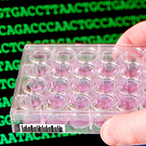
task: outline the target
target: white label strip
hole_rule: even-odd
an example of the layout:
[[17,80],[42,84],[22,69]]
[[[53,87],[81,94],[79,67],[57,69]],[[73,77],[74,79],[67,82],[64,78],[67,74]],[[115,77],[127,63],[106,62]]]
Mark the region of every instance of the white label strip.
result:
[[20,124],[20,132],[41,132],[56,133],[65,133],[66,132],[65,127],[65,125],[63,124]]

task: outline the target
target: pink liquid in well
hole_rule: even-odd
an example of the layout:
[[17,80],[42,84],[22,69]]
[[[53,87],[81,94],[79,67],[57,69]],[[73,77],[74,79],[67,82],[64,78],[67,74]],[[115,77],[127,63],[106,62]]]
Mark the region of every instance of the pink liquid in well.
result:
[[104,95],[100,96],[100,97],[95,99],[94,101],[93,99],[93,106],[97,109],[104,109],[102,110],[107,109],[108,109],[112,107],[114,105],[114,101],[113,98],[112,98],[109,96]]
[[89,81],[84,79],[80,79],[77,83],[73,83],[72,86],[72,90],[76,92],[85,92],[89,91],[92,87],[92,83]]
[[53,75],[56,76],[63,77],[68,75],[71,71],[71,70],[70,66],[69,66],[65,64],[61,64],[59,65],[54,69],[53,70]]
[[53,87],[54,91],[58,92],[62,92],[66,90],[68,88],[68,84],[67,81],[66,81],[62,79],[59,79],[53,82]]
[[101,82],[101,83],[97,89],[98,92],[107,93],[114,91],[115,87],[115,83],[113,81],[109,80],[103,80],[103,82]]
[[127,80],[122,86],[121,91],[127,93],[131,93],[135,92],[139,89],[139,85],[136,81],[132,80]]
[[32,96],[31,99],[32,107],[35,108],[41,105],[42,103],[42,102],[41,98],[40,98],[36,96]]
[[47,66],[46,66],[42,64],[38,64],[36,70],[37,68],[37,74],[38,76],[42,76],[46,74],[48,70]]
[[129,77],[133,77],[137,76],[141,73],[141,69],[140,66],[133,64],[126,66],[123,70],[123,75]]
[[117,72],[117,67],[113,65],[107,65],[109,64],[105,65],[104,67],[100,68],[98,72],[99,72],[100,76],[106,77],[110,77],[115,75]]
[[55,95],[51,97],[47,100],[46,101],[46,107],[50,109],[56,109],[63,108],[65,106],[66,102],[66,101],[64,97],[60,95]]
[[[28,84],[27,85],[28,89],[29,87],[32,92],[36,92],[44,89],[45,85],[44,82],[38,80],[34,80]],[[29,86],[30,83],[30,88]]]
[[130,96],[126,96],[120,99],[119,108],[122,110],[131,110],[137,107],[138,107],[138,100],[137,99]]
[[94,71],[94,67],[92,65],[86,64],[84,64],[79,67],[80,68],[75,69],[75,72],[77,76],[86,77],[86,76],[90,76]]
[[40,97],[37,95],[26,95],[28,96],[24,96],[22,100],[20,100],[20,104],[23,109],[30,109],[39,107],[42,103],[42,101],[41,97]]
[[89,99],[87,97],[83,96],[79,95],[81,96],[77,95],[79,96],[72,98],[69,102],[70,107],[74,109],[83,109],[89,107],[90,103]]

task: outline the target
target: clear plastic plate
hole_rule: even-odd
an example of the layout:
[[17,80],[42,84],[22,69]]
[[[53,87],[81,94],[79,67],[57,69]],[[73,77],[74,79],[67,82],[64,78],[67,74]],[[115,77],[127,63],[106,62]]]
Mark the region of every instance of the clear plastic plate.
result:
[[81,133],[90,133],[95,134],[99,133],[102,125],[106,120],[117,114],[136,111],[137,110],[146,110],[146,54],[145,52],[146,46],[126,45],[104,44],[38,44],[40,45],[33,44],[25,45],[21,61],[20,69],[18,75],[16,86],[13,97],[13,100],[10,112],[12,124],[12,132],[42,132]]

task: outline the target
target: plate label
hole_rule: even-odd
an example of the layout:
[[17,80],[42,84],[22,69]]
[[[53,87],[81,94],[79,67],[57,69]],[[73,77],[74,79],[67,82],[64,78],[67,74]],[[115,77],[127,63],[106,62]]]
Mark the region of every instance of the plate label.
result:
[[63,124],[20,124],[20,132],[41,132],[56,133],[65,133],[66,132],[65,127],[65,125]]

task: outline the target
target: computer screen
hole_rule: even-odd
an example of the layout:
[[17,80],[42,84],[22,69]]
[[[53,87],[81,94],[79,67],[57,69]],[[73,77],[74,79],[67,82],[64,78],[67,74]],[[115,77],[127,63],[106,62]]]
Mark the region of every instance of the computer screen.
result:
[[146,0],[108,0],[86,1],[75,0],[73,1],[59,1],[55,0],[51,1],[32,1],[4,0],[0,0],[0,76],[0,145],[8,144],[13,145],[19,145],[52,144],[85,144],[89,141],[91,145],[96,144],[106,145],[101,141],[100,135],[92,134],[78,134],[74,133],[70,134],[42,133],[12,133],[11,126],[10,114],[9,113],[10,109],[17,78],[18,73],[21,61],[24,45],[30,43],[40,44],[51,43],[83,43],[112,44],[116,43],[120,36],[129,28],[139,22],[146,20],[146,16],[145,12],[146,8]]

